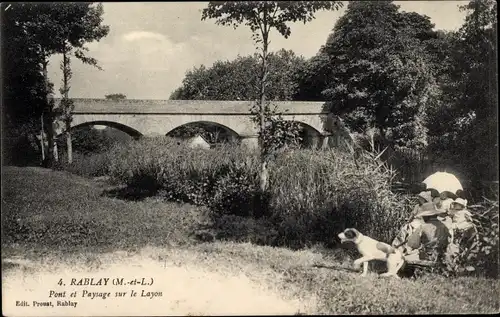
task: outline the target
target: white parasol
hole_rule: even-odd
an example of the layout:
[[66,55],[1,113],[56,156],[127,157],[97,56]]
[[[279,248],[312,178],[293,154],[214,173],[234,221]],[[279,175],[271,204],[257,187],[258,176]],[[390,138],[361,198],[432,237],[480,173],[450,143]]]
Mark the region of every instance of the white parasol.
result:
[[437,172],[427,177],[424,181],[422,182],[426,184],[428,190],[432,188],[436,190],[440,193],[447,191],[452,192],[450,193],[456,194],[457,190],[464,190],[460,182],[456,176],[452,174],[445,172]]

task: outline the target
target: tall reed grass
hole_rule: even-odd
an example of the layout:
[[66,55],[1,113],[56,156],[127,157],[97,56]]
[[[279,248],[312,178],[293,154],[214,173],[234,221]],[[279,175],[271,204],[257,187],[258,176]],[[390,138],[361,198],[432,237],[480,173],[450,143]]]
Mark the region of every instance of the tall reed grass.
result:
[[367,153],[357,158],[357,165],[351,154],[334,150],[324,151],[301,150],[285,153],[276,159],[271,169],[271,181],[270,192],[273,214],[283,222],[287,223],[286,230],[293,231],[297,239],[318,240],[329,241],[334,240],[337,233],[347,227],[353,227],[373,237],[387,241],[391,239],[399,228],[406,217],[407,213],[402,197],[391,192],[391,182],[395,173],[381,161]]

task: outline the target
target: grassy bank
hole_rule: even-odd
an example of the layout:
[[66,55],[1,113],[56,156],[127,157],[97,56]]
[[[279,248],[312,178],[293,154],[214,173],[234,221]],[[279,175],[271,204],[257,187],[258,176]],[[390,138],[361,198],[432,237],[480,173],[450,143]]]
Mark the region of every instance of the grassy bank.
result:
[[98,248],[102,251],[135,248],[147,245],[165,246],[191,243],[194,238],[189,235],[200,222],[199,209],[186,204],[170,204],[167,209],[164,204],[153,198],[145,202],[129,202],[111,198],[105,196],[106,186],[67,172],[36,168],[23,168],[5,167],[2,172],[2,241],[6,246],[21,244],[26,247],[33,246],[66,252],[76,252]]
[[161,263],[165,261],[177,267],[192,266],[202,267],[207,272],[218,272],[222,274],[242,274],[259,285],[276,290],[281,297],[309,303],[307,313],[330,314],[374,314],[489,313],[498,312],[499,285],[497,280],[476,278],[445,278],[430,275],[417,280],[396,280],[380,279],[373,276],[361,278],[358,273],[349,271],[352,261],[343,250],[312,247],[300,251],[243,243],[226,242],[200,243],[196,237],[198,228],[210,224],[210,220],[205,211],[197,207],[161,201],[152,198],[141,201],[125,201],[103,195],[109,188],[105,185],[64,172],[57,172],[36,168],[15,168],[7,167],[2,170],[2,258],[22,257],[34,263],[53,266],[72,265],[94,263],[94,270],[105,266],[109,257],[123,264],[129,263],[134,255]]

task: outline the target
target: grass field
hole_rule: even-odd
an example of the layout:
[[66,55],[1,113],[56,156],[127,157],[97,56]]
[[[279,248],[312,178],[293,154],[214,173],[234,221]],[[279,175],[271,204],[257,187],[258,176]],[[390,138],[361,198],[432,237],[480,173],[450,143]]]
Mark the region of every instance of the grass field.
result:
[[[144,271],[159,276],[160,286],[168,296],[164,296],[162,304],[148,304],[154,311],[146,314],[280,314],[403,314],[494,313],[499,311],[499,284],[497,280],[474,278],[447,278],[429,275],[418,279],[385,279],[374,276],[362,278],[359,273],[349,270],[352,261],[343,250],[330,250],[318,247],[298,251],[226,241],[200,242],[196,237],[196,231],[210,223],[203,209],[194,206],[169,203],[152,198],[141,201],[125,201],[103,195],[110,185],[70,174],[37,168],[3,167],[2,172],[2,235],[3,286],[13,285],[29,276],[49,276],[69,269],[84,272],[129,272]],[[127,305],[126,314],[141,314]],[[88,311],[103,308],[98,305]]]

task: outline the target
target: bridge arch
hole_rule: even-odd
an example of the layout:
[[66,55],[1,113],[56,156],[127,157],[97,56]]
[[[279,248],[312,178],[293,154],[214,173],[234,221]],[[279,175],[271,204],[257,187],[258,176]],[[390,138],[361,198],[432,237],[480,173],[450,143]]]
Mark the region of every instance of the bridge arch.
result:
[[[100,120],[96,120],[92,121],[86,121],[71,125],[71,137],[73,153],[77,152],[84,155],[95,153],[100,153],[109,149],[110,145],[116,142],[121,143],[127,143],[132,140],[136,140],[142,137],[142,133],[131,127],[123,124],[112,121]],[[66,155],[67,147],[67,142],[65,134],[63,132],[63,127],[60,123],[55,135],[55,145],[62,156]],[[92,128],[94,125],[98,125],[112,128],[112,130],[102,132]]]
[[[220,143],[217,141],[223,141],[236,142],[240,141],[241,137],[238,133],[226,125],[217,122],[205,120],[198,120],[185,123],[178,125],[170,130],[164,135],[174,137],[178,136],[182,133],[203,134],[204,137],[212,143]],[[189,131],[190,127],[193,130]]]
[[298,123],[301,127],[307,130],[312,132],[313,133],[320,135],[322,134],[319,130],[308,123],[300,120],[289,119],[285,119],[285,121],[294,122]]
[[[130,136],[135,139],[142,137],[142,133],[131,127],[117,122],[111,121],[100,120],[97,120],[93,121],[88,121],[81,123],[76,124],[71,126],[71,130],[74,130],[83,127],[96,125],[100,125],[109,127],[117,129],[123,132],[124,132]],[[58,131],[57,136],[57,137],[61,136],[62,131]]]
[[320,144],[322,139],[322,135],[323,135],[319,130],[307,123],[300,120],[295,120],[291,118],[292,119],[285,119],[285,121],[298,123],[297,124],[301,127],[300,136],[302,139],[302,146],[308,148],[317,148]]

